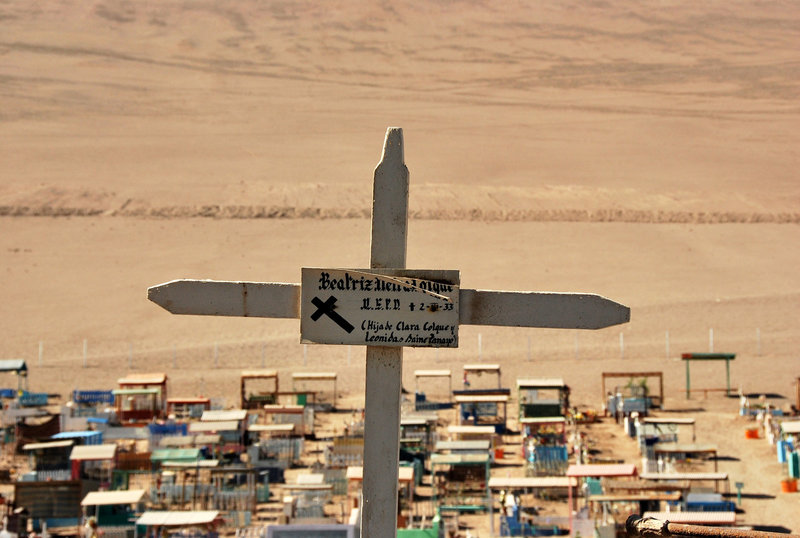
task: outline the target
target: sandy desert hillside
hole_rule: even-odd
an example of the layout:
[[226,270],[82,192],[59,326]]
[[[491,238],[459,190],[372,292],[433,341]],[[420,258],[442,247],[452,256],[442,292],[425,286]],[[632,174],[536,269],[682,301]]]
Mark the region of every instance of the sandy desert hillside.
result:
[[[716,328],[717,348],[794,360],[800,288],[796,274],[800,191],[797,180],[800,10],[793,2],[735,3],[562,3],[410,2],[399,5],[352,1],[321,5],[315,2],[6,2],[0,6],[0,83],[3,179],[0,183],[3,355],[32,358],[43,340],[48,363],[72,364],[86,338],[97,361],[115,356],[124,368],[134,349],[143,361],[154,352],[206,356],[210,345],[278,347],[250,355],[298,356],[294,323],[171,317],[143,299],[147,286],[178,277],[296,281],[302,265],[364,266],[367,255],[372,173],[387,125],[403,126],[411,175],[409,265],[460,269],[465,287],[594,291],[633,306],[632,324],[575,338],[545,331],[525,333],[511,346],[506,328],[485,339],[485,351],[512,360],[521,345],[526,354],[625,358],[618,332],[627,332],[628,357],[658,358],[708,346],[709,329]],[[315,353],[341,355],[341,349],[318,349]],[[460,353],[475,355],[474,341]],[[463,342],[477,338],[466,327]]]
[[[372,176],[388,125],[404,128],[406,162],[411,173],[408,267],[461,270],[462,285],[469,288],[595,292],[631,306],[633,319],[626,325],[590,332],[464,326],[457,350],[407,350],[404,383],[411,388],[414,368],[453,368],[478,360],[502,364],[507,386],[518,376],[562,376],[572,387],[576,403],[599,407],[602,371],[663,371],[669,399],[683,402],[684,370],[680,352],[713,348],[738,354],[730,369],[734,388],[791,396],[800,370],[800,278],[800,181],[800,5],[796,2],[629,2],[337,1],[4,1],[0,10],[0,358],[25,358],[31,367],[31,388],[65,394],[75,388],[108,389],[127,371],[168,371],[173,395],[210,395],[236,406],[240,369],[265,366],[290,371],[320,369],[340,372],[342,390],[357,398],[363,389],[364,350],[339,346],[301,346],[297,320],[221,319],[170,315],[145,299],[147,287],[180,277],[298,283],[301,267],[363,267],[368,264]],[[724,381],[722,364],[693,367],[693,386],[718,388]],[[734,419],[736,401],[708,404],[720,413],[707,421],[717,438]],[[798,530],[779,503],[766,515]],[[737,472],[756,485],[759,472],[737,462]]]
[[[0,6],[3,180],[0,184],[3,355],[35,358],[42,340],[47,364],[71,364],[81,356],[85,338],[97,363],[135,366],[131,358],[208,356],[214,343],[243,363],[299,354],[296,323],[171,317],[143,299],[148,286],[178,277],[298,281],[300,266],[363,266],[368,258],[371,176],[387,125],[403,126],[411,176],[409,266],[460,268],[465,287],[595,292],[633,306],[632,324],[581,336],[553,331],[523,332],[511,339],[508,329],[464,328],[461,356],[475,356],[477,333],[486,333],[480,353],[510,360],[519,355],[658,359],[709,347],[709,329],[716,328],[716,348],[746,353],[755,365],[761,352],[794,361],[800,288],[796,274],[798,255],[798,53],[800,9],[792,2],[740,3],[552,3],[414,2],[397,5],[353,1],[321,6],[314,2],[8,2]],[[342,349],[316,348],[312,354],[342,356]],[[118,372],[113,368],[98,374],[110,382]]]
[[389,124],[406,128],[413,175],[413,210],[418,218],[453,219],[661,222],[751,221],[796,222],[800,190],[796,183],[799,11],[796,3],[586,2],[408,2],[397,5],[371,2],[120,2],[4,2],[0,9],[2,66],[3,176],[0,194],[1,214],[63,214],[244,217],[363,216],[369,211],[368,169],[375,164],[380,135]]

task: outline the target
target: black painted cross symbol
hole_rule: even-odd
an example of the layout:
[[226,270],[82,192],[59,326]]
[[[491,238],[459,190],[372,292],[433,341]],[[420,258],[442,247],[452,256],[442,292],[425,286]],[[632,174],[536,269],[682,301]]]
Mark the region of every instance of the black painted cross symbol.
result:
[[355,327],[340,315],[334,311],[334,305],[337,299],[333,296],[331,296],[323,303],[318,297],[314,297],[311,302],[319,309],[310,316],[313,321],[317,321],[323,314],[329,317],[338,325],[348,333],[351,333]]

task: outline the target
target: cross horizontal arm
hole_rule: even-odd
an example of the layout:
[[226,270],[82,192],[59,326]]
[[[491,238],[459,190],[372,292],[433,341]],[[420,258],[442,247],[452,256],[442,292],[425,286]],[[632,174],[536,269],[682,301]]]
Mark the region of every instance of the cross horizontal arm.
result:
[[532,292],[491,291],[483,290],[461,289],[459,297],[460,303],[459,320],[460,324],[573,329],[597,329],[630,322],[630,311],[628,307],[595,294]]
[[[598,295],[569,293],[523,292],[460,289],[459,319],[461,324],[550,328],[597,329],[630,321],[630,308]],[[195,280],[176,280],[148,288],[148,299],[174,314],[283,318],[300,318],[300,284]]]
[[300,318],[300,288],[299,284],[197,280],[175,280],[148,288],[148,299],[174,314],[280,318]]

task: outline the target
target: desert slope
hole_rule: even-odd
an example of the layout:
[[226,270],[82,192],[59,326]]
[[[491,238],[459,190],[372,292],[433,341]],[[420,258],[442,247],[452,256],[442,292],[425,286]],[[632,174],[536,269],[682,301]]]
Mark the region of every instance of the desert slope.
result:
[[[518,376],[562,376],[573,389],[574,402],[599,408],[602,371],[663,371],[669,404],[700,409],[698,423],[732,455],[742,437],[734,400],[685,401],[683,352],[710,349],[736,353],[731,383],[746,392],[779,394],[779,405],[789,405],[798,369],[800,294],[800,183],[796,182],[800,150],[800,6],[795,2],[525,2],[441,1],[377,2],[112,0],[43,2],[6,0],[0,11],[0,357],[28,360],[32,388],[65,394],[74,389],[109,389],[126,371],[168,371],[174,396],[210,395],[226,406],[238,405],[238,375],[243,368],[276,367],[282,375],[309,369],[338,371],[341,389],[356,403],[363,396],[364,350],[300,345],[298,320],[224,319],[170,315],[146,300],[147,287],[179,277],[298,282],[301,266],[362,267],[368,263],[372,176],[388,125],[404,128],[406,162],[411,172],[408,266],[460,270],[464,288],[595,292],[631,306],[631,323],[591,332],[462,326],[458,350],[406,350],[403,382],[411,388],[414,368],[452,368],[477,360],[501,363],[506,386]],[[746,483],[745,523],[800,529],[795,501],[778,492],[779,471],[767,446],[753,445],[721,465]],[[692,366],[693,387],[718,388],[724,381],[722,364]]]

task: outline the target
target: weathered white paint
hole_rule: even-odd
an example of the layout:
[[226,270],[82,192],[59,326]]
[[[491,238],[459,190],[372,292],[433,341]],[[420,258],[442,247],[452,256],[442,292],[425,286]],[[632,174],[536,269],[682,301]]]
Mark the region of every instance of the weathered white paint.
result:
[[459,307],[459,271],[434,271],[428,270],[303,268],[301,287],[301,341],[311,343],[369,345],[396,347],[458,347]]
[[[459,324],[464,325],[483,325],[552,328],[598,329],[629,322],[630,308],[595,294],[475,290],[462,288],[459,292]],[[300,318],[301,287],[297,284],[221,281],[181,279],[154,286],[148,289],[148,299],[174,314],[282,318]]]
[[174,314],[250,317],[286,318],[300,318],[300,285],[293,284],[180,279],[148,288],[148,299]]
[[363,484],[363,505],[361,527],[363,536],[394,536],[396,527],[397,490],[399,457],[400,405],[402,378],[402,360],[403,348],[380,347],[368,346],[366,353],[366,377],[364,462],[365,474]]
[[406,262],[409,174],[404,159],[403,134],[401,128],[388,128],[385,138],[382,157],[374,172],[372,225],[370,268],[406,268]]
[[[361,532],[364,537],[383,537],[396,536],[397,522],[397,496],[403,347],[366,347],[365,423],[363,501]],[[382,158],[374,173],[372,231],[370,268],[406,268],[407,208],[409,174],[404,162],[402,129],[388,128],[385,140]]]
[[590,294],[568,293],[496,291],[462,289],[460,295],[460,324],[575,329],[597,329],[627,322],[631,319],[629,308],[598,295]]
[[[370,538],[396,535],[396,521],[402,355],[403,348],[367,346],[365,430],[365,473],[363,489],[362,535]],[[630,321],[630,312],[627,307],[596,295],[552,293],[491,291],[459,289],[459,324],[555,328],[596,329]],[[177,280],[149,288],[147,298],[174,314],[291,318],[300,318],[301,287],[295,284],[198,280]],[[404,269],[406,264],[408,201],[408,170],[404,163],[402,129],[388,128],[381,161],[375,169],[374,180],[371,256],[370,269]]]

